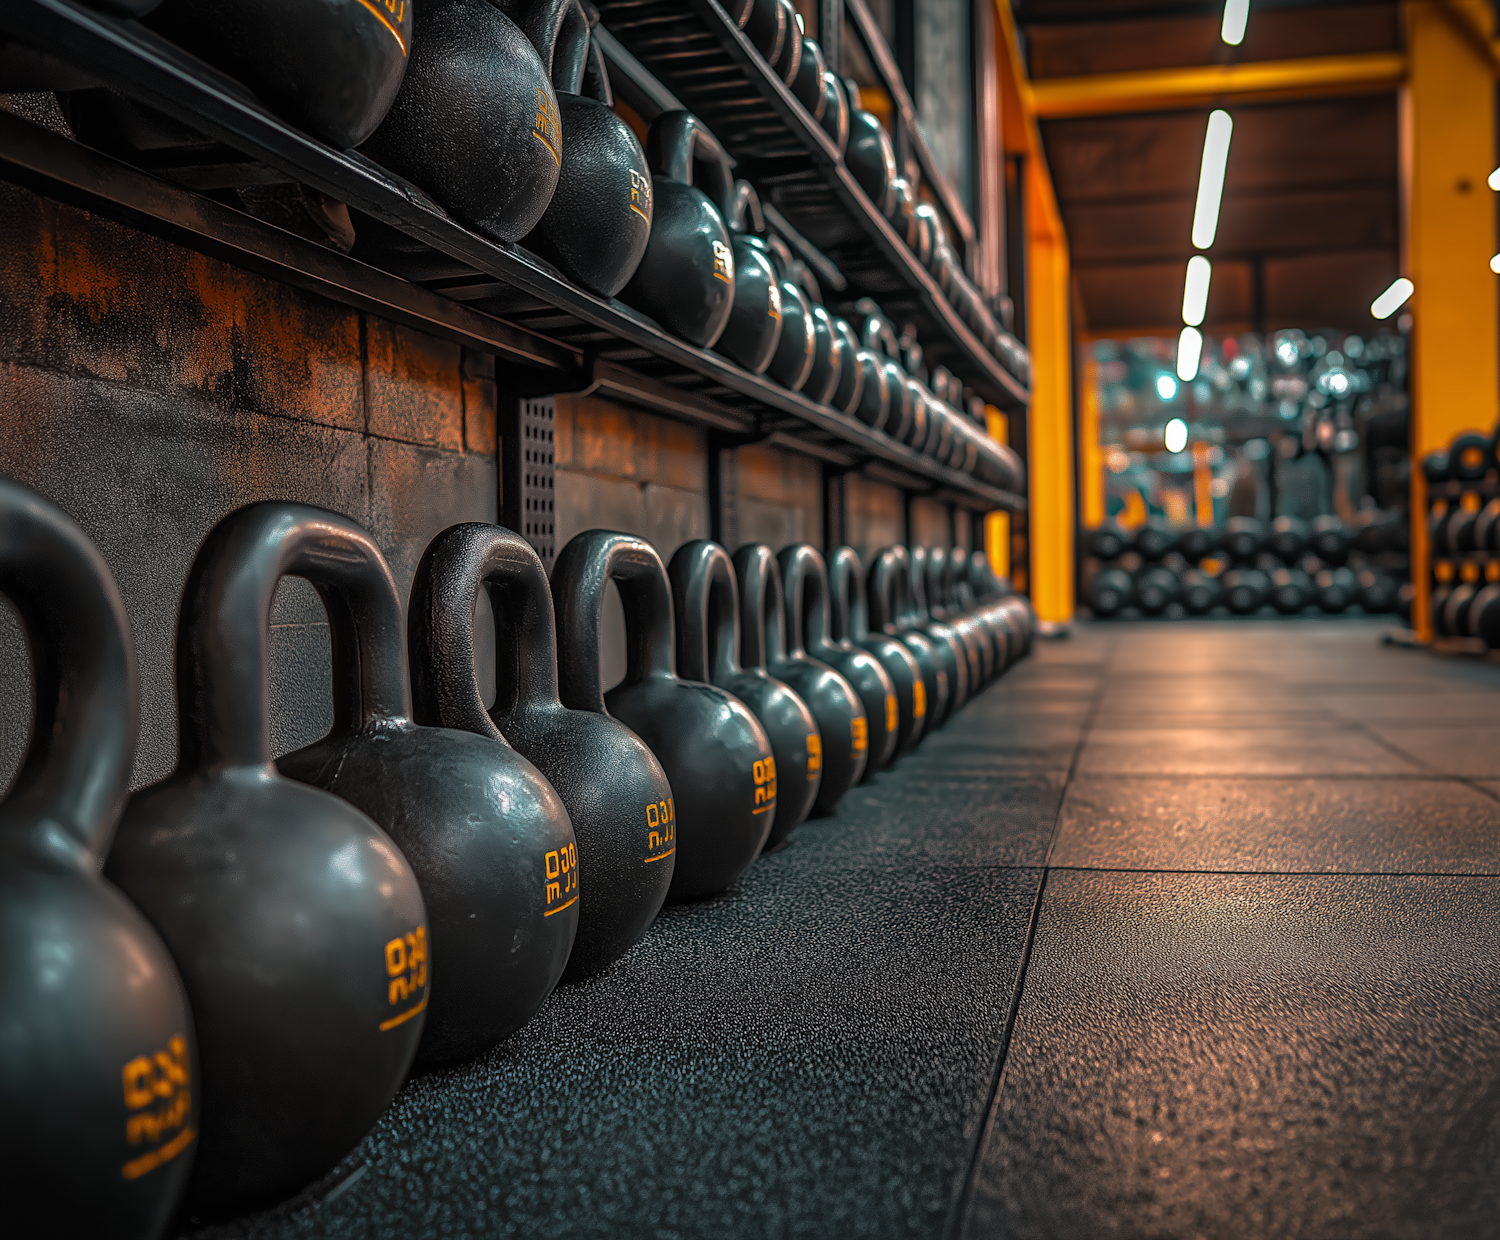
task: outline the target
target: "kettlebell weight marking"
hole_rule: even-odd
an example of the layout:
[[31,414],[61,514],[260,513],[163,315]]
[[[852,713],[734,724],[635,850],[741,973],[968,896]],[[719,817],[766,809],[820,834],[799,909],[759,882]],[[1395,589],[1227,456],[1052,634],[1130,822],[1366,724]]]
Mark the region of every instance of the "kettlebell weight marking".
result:
[[637,214],[649,224],[652,218],[651,183],[649,176],[643,176],[634,169],[629,169],[631,184],[629,209]]
[[918,679],[913,682],[913,714],[915,718],[924,718],[926,713],[926,689],[924,680]]
[[757,760],[753,763],[752,772],[755,783],[755,805],[754,814],[759,814],[775,808],[776,798],[776,771],[774,757],[768,757],[762,760]]
[[[543,917],[550,917],[572,906],[578,899],[576,844],[570,843],[562,848],[546,853],[544,860],[546,876],[546,901],[549,906]],[[557,907],[550,907],[555,900],[559,900],[572,892],[571,898]]]
[[405,18],[407,0],[360,0],[361,4],[393,35],[401,49],[404,58],[409,54],[409,48],[400,28]]
[[[196,1137],[196,1129],[185,1124],[192,1111],[189,1052],[186,1037],[180,1034],[171,1038],[165,1049],[133,1059],[122,1068],[124,1104],[132,1113],[126,1121],[126,1140],[133,1145],[157,1143],[175,1129],[181,1129],[170,1141],[127,1162],[122,1166],[122,1177],[127,1180],[137,1179],[163,1165],[188,1148]],[[163,1100],[165,1104],[153,1112],[145,1109]]]
[[392,1006],[408,1001],[412,995],[420,992],[422,997],[417,1005],[381,1023],[379,1029],[384,1032],[394,1028],[423,1011],[427,1004],[427,951],[425,926],[418,926],[415,931],[392,939],[385,945],[385,958],[388,977],[388,1003]]
[[731,285],[734,283],[734,264],[732,250],[720,240],[714,239],[712,243],[715,266],[713,274],[715,278]]
[[534,131],[534,135],[551,153],[559,168],[561,167],[560,143],[560,118],[556,104],[543,87],[537,86],[537,114]]
[[822,769],[821,735],[817,733],[809,733],[806,738],[807,760],[807,778],[810,782],[818,779]]
[[860,716],[851,720],[852,753],[856,758],[868,750],[868,722],[865,717]]
[[895,732],[899,725],[899,711],[896,697],[893,693],[885,695],[886,719],[887,732]]
[[675,853],[675,808],[674,797],[667,800],[650,804],[647,808],[648,842],[648,854],[643,864],[663,860]]

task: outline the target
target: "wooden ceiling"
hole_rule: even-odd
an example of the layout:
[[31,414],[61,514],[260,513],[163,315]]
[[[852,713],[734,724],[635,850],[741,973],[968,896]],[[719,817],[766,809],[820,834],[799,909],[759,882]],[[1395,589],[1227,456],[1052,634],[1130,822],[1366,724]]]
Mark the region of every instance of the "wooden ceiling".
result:
[[[1205,329],[1211,333],[1296,327],[1362,328],[1370,324],[1368,305],[1399,273],[1398,138],[1396,96],[1368,95],[1228,106],[1234,125],[1218,234],[1208,256],[1215,265]],[[1042,135],[1072,250],[1078,328],[1093,334],[1176,331],[1180,327],[1182,294],[1202,148],[1209,106],[1176,111],[1043,121]],[[1395,50],[1400,46],[1396,4],[1252,3],[1246,41],[1234,49],[1219,40],[1223,4],[1157,3],[1148,8],[1138,0],[1016,0],[1033,79]]]

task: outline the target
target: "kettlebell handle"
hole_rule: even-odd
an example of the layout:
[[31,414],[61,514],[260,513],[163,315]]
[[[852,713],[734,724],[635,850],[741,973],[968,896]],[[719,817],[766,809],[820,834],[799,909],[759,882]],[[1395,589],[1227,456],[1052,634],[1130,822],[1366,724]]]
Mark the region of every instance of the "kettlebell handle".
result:
[[[581,94],[591,98],[612,109],[614,105],[614,100],[607,67],[601,47],[591,34],[588,48],[587,63],[584,70]],[[595,10],[590,21],[590,30],[599,18]]]
[[924,547],[919,546],[910,549],[906,578],[906,591],[910,622],[916,623],[930,616],[926,595],[927,553]]
[[519,6],[509,3],[501,6],[526,36],[537,52],[555,92],[576,95],[581,94],[591,46],[589,17],[580,0],[525,0]]
[[786,547],[780,552],[779,559],[786,602],[786,616],[792,644],[799,652],[810,648],[815,650],[831,644],[827,569],[821,554],[812,545],[804,543]]
[[23,830],[50,818],[96,859],[103,856],[124,807],[135,750],[139,699],[136,658],[128,618],[116,583],[100,552],[76,523],[58,507],[10,478],[0,478],[0,589],[20,614],[30,657],[35,706],[29,746],[9,796],[0,807],[0,832]]
[[673,678],[674,625],[670,587],[661,558],[651,544],[633,535],[594,529],[578,535],[566,545],[555,563],[551,585],[557,618],[559,679],[563,704],[571,709],[606,713],[600,665],[600,625],[607,583],[614,580],[624,609],[627,644],[627,669],[623,683],[640,683],[649,678]]
[[764,237],[766,227],[763,210],[757,193],[747,180],[735,180],[730,214],[725,218],[730,231]]
[[734,204],[734,180],[727,154],[718,141],[699,119],[685,110],[674,110],[659,114],[648,132],[645,150],[648,165],[653,172],[685,185],[694,186],[694,170],[707,173],[706,181],[698,186],[712,201],[724,220],[730,220]]
[[786,631],[782,582],[779,568],[774,552],[767,544],[746,544],[733,555],[733,564],[739,579],[741,627],[740,662],[745,669],[763,668],[768,671],[790,654],[802,654],[800,642],[790,642]]
[[315,586],[327,612],[330,630],[334,716],[332,735],[406,722],[410,712],[400,599],[388,563],[367,531],[351,519],[323,509],[295,503],[268,501],[247,505],[225,518],[209,533],[190,570],[179,618],[177,652],[181,768],[188,769],[223,765],[268,766],[271,761],[269,729],[269,620],[275,589],[282,576],[301,576]]
[[[415,717],[420,724],[449,727],[504,740],[495,721],[513,715],[521,706],[559,707],[553,604],[545,569],[533,548],[517,533],[495,525],[475,522],[452,525],[431,541],[418,567],[411,595],[408,638]],[[489,594],[494,618],[497,693],[494,708],[487,711],[474,669],[474,603],[481,587]]]
[[864,592],[864,569],[858,553],[854,548],[846,545],[838,548],[830,566],[831,628],[835,642],[849,639],[857,643],[867,639],[870,635]]
[[935,619],[945,619],[948,610],[946,585],[950,567],[947,552],[942,548],[930,548],[927,552],[927,561],[924,579],[924,594],[928,612]]
[[899,607],[900,603],[901,547],[887,547],[878,553],[872,565],[867,581],[867,595],[870,622],[871,628],[892,636],[897,635],[900,629]]
[[720,681],[741,672],[737,654],[740,640],[739,594],[731,558],[721,545],[710,540],[692,540],[675,552],[668,568],[677,625],[677,674],[688,679],[709,682]]

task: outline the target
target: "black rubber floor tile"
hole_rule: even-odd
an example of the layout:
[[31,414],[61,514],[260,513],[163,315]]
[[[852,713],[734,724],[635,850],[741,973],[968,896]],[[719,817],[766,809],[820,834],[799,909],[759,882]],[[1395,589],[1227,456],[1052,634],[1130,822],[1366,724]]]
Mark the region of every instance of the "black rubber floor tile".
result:
[[1493,723],[1486,725],[1454,726],[1429,725],[1409,727],[1374,724],[1371,729],[1389,744],[1393,745],[1434,773],[1475,778],[1500,777],[1500,726]]
[[1049,876],[1003,1082],[982,1148],[962,1233],[966,1237],[1301,1238],[1320,1240],[1474,1240],[1500,1231],[1500,879],[1450,877],[1143,875],[1054,872]]
[[1352,728],[1289,723],[1284,729],[1224,727],[1209,729],[1145,728],[1091,729],[1077,768],[1081,774],[1158,775],[1371,775],[1428,773],[1426,768],[1393,753],[1373,737]]
[[1423,726],[1492,726],[1500,715],[1500,700],[1492,689],[1478,688],[1460,691],[1450,687],[1438,692],[1423,692],[1417,689],[1376,693],[1344,693],[1321,698],[1324,708],[1342,717],[1365,723],[1399,726],[1419,723]]
[[932,767],[919,756],[846,794],[832,817],[809,820],[795,831],[785,847],[809,857],[890,863],[996,866],[1040,866],[1045,864],[1066,777],[1062,770],[1021,773]]
[[1067,790],[1052,856],[1054,866],[1106,869],[1208,870],[1252,872],[1439,873],[1500,874],[1500,802],[1463,783],[1414,778],[1251,779],[1087,777],[1074,780]]
[[227,1237],[674,1237],[936,1237],[965,1176],[987,1099],[1041,872],[937,865],[810,864],[805,849],[764,857],[727,898],[668,910],[642,943],[603,977],[560,991],[509,1044],[469,1064],[412,1081],[330,1185],[357,1173],[344,1190],[323,1190],[217,1233]]

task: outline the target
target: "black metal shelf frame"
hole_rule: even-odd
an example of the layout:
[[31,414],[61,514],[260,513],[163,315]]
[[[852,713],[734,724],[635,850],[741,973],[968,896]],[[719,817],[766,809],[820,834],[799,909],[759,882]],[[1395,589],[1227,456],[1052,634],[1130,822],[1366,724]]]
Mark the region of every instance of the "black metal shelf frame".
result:
[[[842,161],[835,144],[766,62],[716,0],[597,0],[608,35],[709,126],[762,196],[834,263],[853,289],[874,296],[893,320],[914,322],[927,359],[948,368],[984,399],[1013,412],[1027,407],[1030,391],[993,356],[945,298],[936,281],[866,195]],[[947,189],[915,127],[915,114],[902,90],[919,162],[931,183]],[[972,231],[972,226],[950,192],[942,199],[945,212]]]
[[422,193],[353,151],[335,151],[288,126],[261,107],[238,86],[137,25],[59,0],[10,0],[0,7],[0,32],[43,52],[75,85],[80,72],[202,132],[254,163],[235,166],[249,178],[264,179],[266,170],[325,193],[428,248],[407,257],[414,270],[380,269],[287,233],[202,195],[148,173],[8,115],[0,114],[0,175],[249,269],[494,353],[514,369],[513,388],[543,393],[601,391],[635,405],[756,441],[775,435],[784,445],[850,469],[878,460],[900,472],[908,487],[971,508],[1025,508],[1024,498],[981,483],[843,416],[672,337],[630,308],[588,295],[522,249],[489,241],[458,225]]

